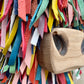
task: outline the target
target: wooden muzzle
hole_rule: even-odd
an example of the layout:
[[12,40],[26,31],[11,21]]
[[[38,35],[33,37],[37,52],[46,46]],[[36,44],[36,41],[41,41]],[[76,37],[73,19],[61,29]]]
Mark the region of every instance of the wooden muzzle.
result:
[[83,66],[84,66],[84,33],[78,30],[71,29],[65,28],[54,28],[56,29],[52,29],[54,30],[50,33],[45,34],[43,39],[42,39],[40,47],[40,50],[38,50],[37,55],[38,61],[41,67],[48,70],[48,71],[53,72],[56,74],[65,72],[70,71],[74,69],[79,68]]

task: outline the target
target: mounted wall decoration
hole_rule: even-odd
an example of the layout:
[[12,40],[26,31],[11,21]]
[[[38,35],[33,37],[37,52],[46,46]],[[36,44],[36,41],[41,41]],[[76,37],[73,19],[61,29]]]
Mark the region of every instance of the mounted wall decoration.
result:
[[42,68],[43,67],[45,69],[49,70],[48,71],[56,73],[56,74],[65,72],[75,70],[73,69],[79,68],[84,66],[84,33],[80,31],[72,29],[58,28],[54,28],[56,29],[52,29],[54,30],[50,33],[45,34],[43,40],[41,42],[40,50],[38,50],[38,61]]

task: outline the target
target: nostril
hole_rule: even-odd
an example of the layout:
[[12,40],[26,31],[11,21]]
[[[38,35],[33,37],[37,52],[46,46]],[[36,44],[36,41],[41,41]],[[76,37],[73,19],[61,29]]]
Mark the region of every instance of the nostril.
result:
[[84,40],[82,41],[81,50],[82,54],[84,54]]
[[53,39],[56,47],[60,54],[63,56],[66,54],[67,50],[67,44],[64,39],[63,39],[61,35],[53,34]]

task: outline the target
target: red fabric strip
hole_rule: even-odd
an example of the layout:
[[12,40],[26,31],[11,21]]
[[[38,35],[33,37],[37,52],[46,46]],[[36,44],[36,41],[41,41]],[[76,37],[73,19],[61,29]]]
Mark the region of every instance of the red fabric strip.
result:
[[31,10],[31,0],[25,0],[26,4],[26,14],[30,14]]

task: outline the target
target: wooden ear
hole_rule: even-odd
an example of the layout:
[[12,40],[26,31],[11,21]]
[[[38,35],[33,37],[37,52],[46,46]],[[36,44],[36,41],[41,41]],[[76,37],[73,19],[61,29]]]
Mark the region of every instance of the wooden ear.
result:
[[77,68],[84,66],[84,54],[82,53],[84,49],[84,46],[82,49],[82,45],[84,45],[83,41],[84,39],[84,33],[78,30],[62,28],[55,28],[51,33],[45,34],[43,40],[41,41],[40,50],[38,50],[38,61],[41,66],[42,67],[48,70],[48,71],[56,73],[56,74],[65,72],[70,71]]

